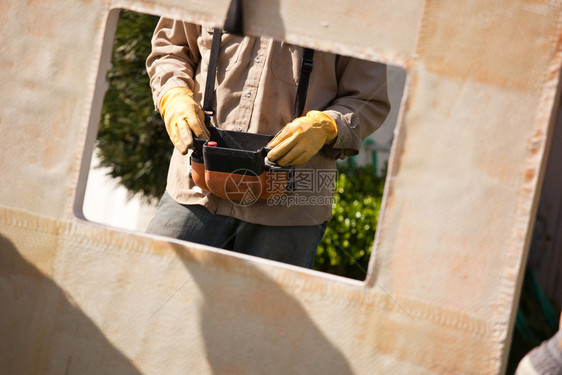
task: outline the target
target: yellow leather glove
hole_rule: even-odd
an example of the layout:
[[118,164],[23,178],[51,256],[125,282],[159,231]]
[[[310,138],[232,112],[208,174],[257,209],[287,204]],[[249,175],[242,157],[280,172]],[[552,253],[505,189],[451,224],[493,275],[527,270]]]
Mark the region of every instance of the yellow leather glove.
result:
[[335,139],[338,133],[335,121],[328,115],[319,111],[310,111],[305,116],[297,118],[287,125],[268,143],[267,147],[274,148],[266,155],[269,160],[282,166],[303,164],[312,158],[326,144]]
[[193,137],[192,133],[198,138],[205,139],[209,139],[210,135],[205,125],[204,118],[204,114],[201,108],[192,98],[193,94],[191,90],[185,87],[173,87],[165,92],[161,98],[159,104],[159,109],[171,141],[180,152],[185,155],[189,148],[193,147]]

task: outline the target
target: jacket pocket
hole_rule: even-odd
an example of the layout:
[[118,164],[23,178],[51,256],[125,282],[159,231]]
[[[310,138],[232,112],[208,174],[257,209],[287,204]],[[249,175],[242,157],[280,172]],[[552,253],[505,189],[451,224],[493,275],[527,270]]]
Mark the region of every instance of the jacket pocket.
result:
[[300,73],[300,65],[303,51],[302,48],[287,43],[275,41],[272,50],[272,56],[270,62],[270,68],[273,76],[277,79],[286,83],[296,86],[298,82]]
[[[239,61],[242,50],[247,43],[247,38],[237,36],[225,33],[223,33],[221,37],[220,50],[217,64],[218,66],[218,71],[228,71]],[[201,27],[201,34],[198,42],[202,57],[207,61],[209,61],[210,52],[212,44],[214,29],[210,27]]]

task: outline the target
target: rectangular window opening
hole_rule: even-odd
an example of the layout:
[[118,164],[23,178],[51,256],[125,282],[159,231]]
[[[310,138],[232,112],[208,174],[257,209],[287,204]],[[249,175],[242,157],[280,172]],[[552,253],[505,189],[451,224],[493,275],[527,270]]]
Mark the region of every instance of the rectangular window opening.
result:
[[[121,9],[114,41],[111,59],[112,66],[107,73],[108,86],[105,95],[85,190],[81,192],[84,197],[81,209],[84,219],[113,227],[135,231],[144,232],[156,211],[158,202],[164,191],[173,147],[159,113],[155,110],[145,63],[151,48],[150,40],[159,17]],[[399,67],[387,65],[387,85],[391,108],[382,126],[364,140],[358,155],[337,161],[335,192],[332,207],[333,216],[317,251],[313,269],[359,280],[365,279],[377,224],[383,192],[386,170],[406,80],[406,71]]]

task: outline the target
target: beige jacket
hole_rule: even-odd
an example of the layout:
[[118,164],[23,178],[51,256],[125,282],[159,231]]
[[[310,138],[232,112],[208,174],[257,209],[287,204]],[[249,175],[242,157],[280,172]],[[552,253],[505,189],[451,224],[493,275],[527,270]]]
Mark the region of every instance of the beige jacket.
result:
[[[390,108],[387,94],[385,65],[317,51],[314,55],[314,65],[310,80],[304,113],[310,110],[322,110],[336,120],[339,133],[334,143],[320,152],[309,161],[297,168],[301,189],[297,180],[297,190],[278,200],[259,201],[245,207],[217,197],[198,188],[190,177],[189,153],[184,156],[174,149],[168,175],[167,192],[180,204],[202,204],[214,213],[237,218],[249,222],[266,225],[315,225],[330,220],[331,214],[336,158],[358,154],[363,139],[376,130],[383,122]],[[212,124],[223,129],[273,135],[291,121],[299,76],[303,48],[266,38],[252,37],[243,38],[225,33],[222,38],[217,71],[215,105],[216,114]],[[191,89],[197,102],[202,103],[208,66],[213,29],[179,21],[162,18],[156,28],[152,41],[152,51],[147,60],[147,68],[156,106],[165,91],[176,86],[185,86]]]

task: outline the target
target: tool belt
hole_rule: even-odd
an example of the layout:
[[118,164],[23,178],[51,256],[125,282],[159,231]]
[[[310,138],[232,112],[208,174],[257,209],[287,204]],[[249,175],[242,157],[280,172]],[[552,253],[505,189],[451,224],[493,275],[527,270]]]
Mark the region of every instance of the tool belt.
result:
[[201,189],[208,191],[221,198],[237,203],[248,204],[290,191],[293,178],[293,167],[284,168],[267,161],[267,154],[270,149],[264,146],[272,139],[272,136],[223,130],[214,127],[209,129],[211,134],[211,141],[195,139],[194,149],[191,156],[191,174],[194,181]]
[[[194,148],[191,155],[191,177],[197,186],[221,198],[240,204],[250,204],[259,199],[263,200],[275,195],[279,195],[292,190],[293,186],[293,167],[282,167],[268,161],[267,154],[270,150],[266,146],[273,136],[269,135],[223,130],[210,125],[210,118],[215,115],[214,106],[214,95],[217,64],[222,30],[215,27],[212,43],[203,104],[203,110],[205,114],[205,123],[210,134],[210,140],[194,139]],[[313,63],[313,49],[305,49],[302,60],[300,77],[295,102],[293,118],[301,116],[304,108],[309,79]]]

